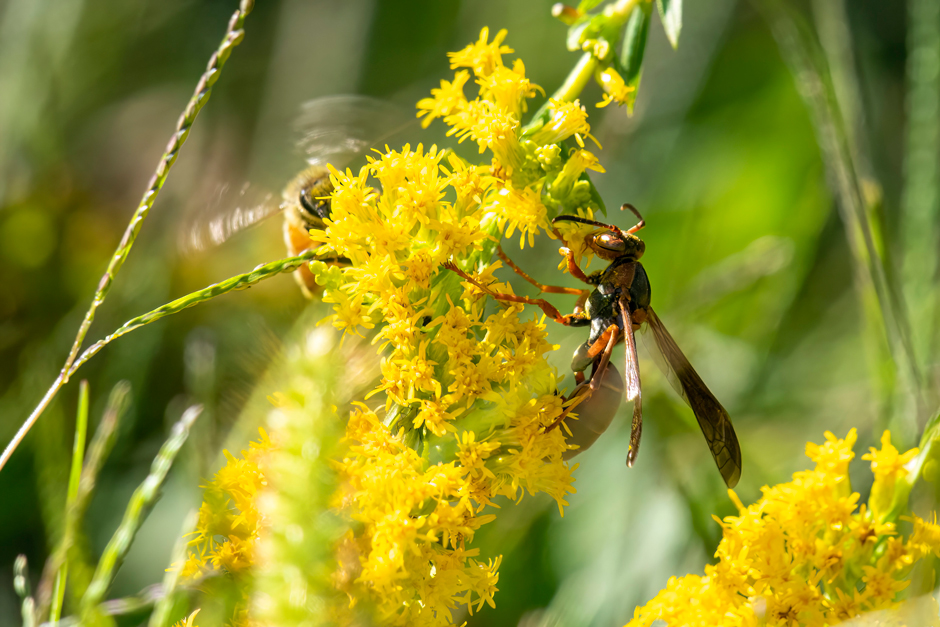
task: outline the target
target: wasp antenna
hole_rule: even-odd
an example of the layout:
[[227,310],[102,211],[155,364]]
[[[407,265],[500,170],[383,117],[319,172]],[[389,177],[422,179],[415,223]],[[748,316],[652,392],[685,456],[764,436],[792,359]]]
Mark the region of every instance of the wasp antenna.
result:
[[557,217],[552,220],[553,224],[560,221],[568,221],[595,226],[601,228],[603,228],[615,233],[623,239],[626,239],[625,233],[630,233],[642,227],[644,223],[642,222],[630,230],[625,232],[616,226],[576,216],[563,215]]
[[616,230],[618,227],[613,226],[597,221],[577,216],[565,215],[556,217],[552,221],[553,224],[557,222],[566,221],[570,221],[582,224],[590,225],[611,230]]
[[637,224],[626,231],[628,233],[632,234],[642,229],[645,225],[645,221],[640,213],[632,204],[628,203],[624,203],[621,207],[621,211],[627,209],[631,211],[640,220]]

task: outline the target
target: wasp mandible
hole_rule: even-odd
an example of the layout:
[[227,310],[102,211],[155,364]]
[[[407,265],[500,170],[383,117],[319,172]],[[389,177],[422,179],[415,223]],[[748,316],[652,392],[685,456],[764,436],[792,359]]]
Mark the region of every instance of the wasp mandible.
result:
[[[628,230],[593,220],[567,215],[556,217],[552,224],[568,221],[602,228],[586,236],[584,242],[597,256],[610,264],[604,269],[586,275],[578,265],[573,253],[567,246],[560,248],[566,259],[568,272],[594,289],[578,289],[541,284],[524,272],[499,249],[498,254],[512,269],[542,292],[579,295],[573,314],[563,315],[546,300],[495,292],[452,264],[445,265],[485,293],[499,300],[536,305],[550,318],[567,326],[590,326],[590,338],[575,351],[572,363],[578,385],[566,400],[571,401],[564,412],[547,430],[557,427],[577,404],[590,403],[589,399],[596,394],[611,395],[611,390],[625,390],[625,398],[634,403],[628,466],[632,466],[637,456],[642,430],[642,400],[635,334],[646,323],[656,344],[650,351],[660,353],[663,359],[657,361],[669,380],[692,409],[727,487],[734,487],[740,478],[742,462],[740,448],[728,414],[693,368],[650,305],[651,291],[647,274],[639,260],[645,251],[645,244],[635,233],[645,226],[645,221],[635,207],[627,203],[620,208],[635,213],[639,222]],[[573,435],[583,451],[597,439],[615,412],[608,406],[598,425],[589,433]],[[625,386],[610,363],[613,348],[621,342],[625,344]],[[583,372],[590,366],[591,376],[586,379]],[[556,228],[555,234],[564,243],[563,238]]]

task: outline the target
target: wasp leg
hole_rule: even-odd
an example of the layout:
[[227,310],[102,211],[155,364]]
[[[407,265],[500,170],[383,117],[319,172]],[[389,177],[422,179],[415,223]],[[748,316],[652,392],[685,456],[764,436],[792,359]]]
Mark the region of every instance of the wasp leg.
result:
[[[620,330],[617,325],[613,323],[594,344],[589,351],[594,351],[594,347],[601,346],[600,357],[592,372],[590,382],[587,388],[583,388],[578,394],[581,399],[564,409],[561,415],[550,425],[544,431],[549,432],[560,424],[575,407],[588,398],[600,387],[614,348],[618,342]],[[565,401],[569,401],[575,398],[574,394]]]
[[443,266],[459,275],[465,280],[475,286],[483,292],[498,300],[534,305],[540,307],[546,315],[561,324],[568,326],[581,326],[584,322],[585,316],[577,314],[562,315],[555,307],[545,300],[495,292],[458,268],[451,262],[445,262]]
[[631,429],[630,447],[627,458],[627,467],[632,467],[637,456],[642,432],[642,396],[636,344],[629,307],[629,302],[626,296],[621,296],[619,302],[624,324],[625,356],[625,364],[626,398],[634,403],[632,424]]
[[504,252],[499,245],[496,252],[498,256],[514,271],[529,283],[538,288],[541,292],[550,293],[575,294],[584,299],[590,294],[590,290],[557,286],[552,286],[540,283],[531,277],[515,264]]
[[587,276],[578,265],[574,257],[574,253],[567,247],[562,247],[560,250],[564,255],[566,259],[568,272],[577,279],[592,285],[596,285],[598,283]]

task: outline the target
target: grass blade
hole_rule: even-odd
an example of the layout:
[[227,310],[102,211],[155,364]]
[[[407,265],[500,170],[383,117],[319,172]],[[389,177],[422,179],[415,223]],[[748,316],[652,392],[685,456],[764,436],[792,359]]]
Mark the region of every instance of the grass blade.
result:
[[82,599],[81,615],[83,621],[87,620],[93,624],[100,620],[101,612],[98,607],[110,586],[117,569],[130,547],[136,534],[150,509],[157,499],[161,487],[176,457],[186,440],[192,425],[203,409],[199,406],[194,406],[187,410],[173,428],[170,436],[164,443],[152,464],[150,473],[132,495],[122,521],[107,545],[100,559],[92,581]]
[[105,300],[116,276],[129,254],[144,221],[158,196],[199,112],[209,99],[212,87],[218,79],[225,63],[233,50],[244,39],[244,20],[254,7],[254,0],[241,0],[240,7],[232,16],[220,45],[210,58],[206,70],[200,78],[193,95],[180,117],[174,132],[139,204],[126,228],[123,236],[110,261],[107,269],[99,282],[91,304],[85,315],[61,372],[39,403],[17,432],[0,457],[0,471],[4,467],[9,458],[30,429],[74,371],[73,366],[98,308]]
[[[53,597],[53,576],[70,561],[75,565],[81,557],[76,550],[76,543],[79,539],[80,527],[92,495],[98,475],[113,446],[119,422],[129,406],[130,394],[130,386],[125,380],[115,385],[109,397],[106,409],[93,438],[77,484],[74,497],[67,508],[63,536],[61,541],[46,563],[41,581],[38,587],[38,601],[39,615],[44,617]],[[83,561],[76,565],[81,567],[73,575],[71,599],[80,598],[84,593],[89,577],[86,572],[91,568]]]
[[14,588],[21,601],[21,611],[23,627],[34,627],[37,623],[37,615],[35,611],[35,602],[31,594],[28,571],[27,560],[25,555],[19,555],[16,559],[14,565]]
[[[908,317],[899,290],[893,281],[882,226],[879,219],[880,201],[870,201],[866,196],[856,163],[825,59],[814,36],[793,11],[778,0],[755,0],[755,4],[764,14],[785,60],[790,67],[815,128],[830,186],[836,199],[852,255],[856,287],[862,303],[868,334],[876,348],[878,355],[872,369],[874,382],[889,396],[893,393],[896,381],[905,382],[913,395],[918,415],[924,415],[921,371],[914,354]],[[886,361],[892,365],[887,374],[880,365]]]
[[199,304],[226,293],[248,288],[262,281],[282,273],[294,271],[304,263],[315,258],[316,254],[312,249],[299,255],[260,265],[249,272],[235,276],[174,300],[151,311],[128,321],[111,334],[88,347],[72,367],[71,374],[112,341],[141,327]]
[[[911,0],[908,5],[907,111],[908,115],[903,171],[902,216],[904,252],[903,268],[906,292],[911,311],[916,345],[922,348],[920,356],[922,365],[931,373],[935,364],[939,337],[936,323],[937,307],[937,267],[938,219],[940,215],[940,120],[937,113],[940,108],[940,75],[935,68],[940,55],[940,5],[934,0]],[[933,391],[936,395],[936,378]],[[929,401],[936,402],[935,396]]]
[[[86,379],[80,383],[78,408],[73,449],[73,455],[68,487],[65,518],[67,528],[69,523],[69,512],[73,508],[78,491],[83,464],[88,421],[89,399],[89,385]],[[54,586],[52,606],[50,612],[50,621],[54,623],[60,620],[68,574],[68,561],[67,557],[57,572]],[[66,529],[66,535],[70,531]]]
[[[150,616],[149,627],[168,627],[171,623],[171,617],[179,596],[176,592],[180,577],[181,569],[172,567],[167,569],[161,588],[161,595],[155,602],[154,610]],[[174,547],[172,560],[172,564],[182,564],[186,559],[189,543],[190,533],[195,528],[198,521],[198,510],[191,510],[184,520],[182,531]]]

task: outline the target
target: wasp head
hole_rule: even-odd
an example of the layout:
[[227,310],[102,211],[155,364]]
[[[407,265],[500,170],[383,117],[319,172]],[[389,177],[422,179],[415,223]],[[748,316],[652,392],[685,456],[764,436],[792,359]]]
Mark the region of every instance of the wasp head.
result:
[[623,258],[638,260],[645,251],[645,243],[633,233],[645,225],[645,221],[636,209],[630,204],[624,204],[620,210],[629,209],[641,220],[634,226],[625,232],[616,226],[576,216],[563,215],[553,219],[553,224],[560,221],[568,221],[595,226],[604,230],[593,233],[585,237],[585,245],[589,248],[599,257],[607,261]]
[[626,257],[637,261],[645,251],[645,243],[638,237],[632,233],[624,232],[615,228],[588,235],[585,239],[585,244],[599,257],[607,261],[612,261],[619,258]]

